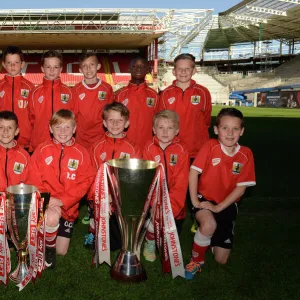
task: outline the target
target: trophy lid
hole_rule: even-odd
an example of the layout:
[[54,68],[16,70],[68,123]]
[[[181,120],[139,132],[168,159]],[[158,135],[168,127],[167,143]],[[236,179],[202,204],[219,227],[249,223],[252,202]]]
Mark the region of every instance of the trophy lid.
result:
[[36,187],[32,185],[28,185],[23,183],[20,183],[20,184],[7,187],[6,191],[9,193],[14,194],[22,194],[20,195],[26,194],[30,194],[35,192],[38,191],[37,187]]

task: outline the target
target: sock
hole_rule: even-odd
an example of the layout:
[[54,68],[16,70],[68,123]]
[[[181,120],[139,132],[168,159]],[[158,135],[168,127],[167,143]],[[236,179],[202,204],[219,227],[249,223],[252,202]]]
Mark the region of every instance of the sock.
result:
[[53,248],[57,247],[56,246],[56,241],[59,225],[55,226],[56,227],[51,227],[46,225],[46,234],[45,239],[46,247]]
[[199,262],[202,264],[204,264],[205,258],[205,254],[210,244],[211,240],[211,236],[208,237],[201,234],[201,233],[198,227],[196,234],[195,232],[193,247],[192,250],[192,260],[195,262]]
[[154,229],[153,223],[150,220],[146,234],[146,240],[150,241],[154,241],[155,240]]

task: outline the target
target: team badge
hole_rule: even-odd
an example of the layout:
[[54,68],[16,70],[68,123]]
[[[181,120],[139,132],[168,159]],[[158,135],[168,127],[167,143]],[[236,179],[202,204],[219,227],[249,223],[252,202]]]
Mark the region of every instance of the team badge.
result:
[[178,156],[177,154],[171,154],[170,157],[170,164],[171,166],[175,166],[177,164]]
[[22,100],[18,100],[18,107],[21,108],[26,108],[28,105],[28,101]]
[[50,165],[53,160],[53,156],[50,156],[45,159],[45,163],[48,165]]
[[175,101],[176,100],[175,97],[172,97],[168,99],[168,103],[171,104],[173,104]]
[[4,90],[0,92],[0,96],[2,99],[5,94],[5,91]]
[[85,98],[85,93],[83,93],[79,95],[79,99],[82,100]]
[[129,102],[128,98],[127,98],[121,103],[125,106],[127,106]]
[[193,95],[195,96],[191,96],[191,103],[194,105],[196,105],[200,103],[200,96],[198,95]]
[[67,94],[61,94],[61,102],[65,104],[67,104],[69,100],[69,95]]
[[29,90],[25,89],[21,89],[21,96],[24,98],[28,98],[29,94]]
[[44,96],[40,96],[38,99],[38,102],[41,103],[43,102],[44,98]]
[[69,159],[68,164],[68,166],[69,170],[74,171],[77,169],[79,164],[79,160],[71,159]]
[[107,93],[103,91],[98,91],[98,99],[101,100],[105,100],[106,96]]
[[219,158],[213,158],[212,161],[212,165],[214,166],[218,165],[221,161],[221,159]]
[[130,154],[123,152],[121,152],[120,157],[120,159],[129,159],[130,158]]
[[155,99],[153,98],[147,97],[146,101],[148,106],[151,107],[153,107],[155,103]]
[[103,152],[100,156],[101,160],[104,161],[105,161],[107,155],[106,152]]
[[234,174],[240,174],[242,170],[243,166],[243,164],[236,162],[233,163],[232,172]]
[[25,166],[23,166],[25,165],[17,162],[15,162],[13,170],[15,172],[13,173],[20,174],[23,172]]
[[160,161],[160,155],[158,155],[154,157],[155,162],[159,163]]

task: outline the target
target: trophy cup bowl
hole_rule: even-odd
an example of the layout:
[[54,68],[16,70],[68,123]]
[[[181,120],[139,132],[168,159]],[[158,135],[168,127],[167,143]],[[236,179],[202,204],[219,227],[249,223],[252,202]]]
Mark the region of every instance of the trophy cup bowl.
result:
[[[22,183],[18,185],[9,186],[7,189],[7,224],[10,237],[16,248],[18,257],[18,265],[16,269],[9,276],[12,281],[19,283],[25,278],[28,272],[27,258],[28,252],[27,234],[29,213],[30,208],[32,200],[33,193],[37,192],[37,188],[34,186]],[[50,198],[50,193],[44,193],[40,196],[44,197],[46,203],[48,203]],[[45,209],[46,205],[45,203],[44,207]]]
[[139,238],[142,238],[142,229],[147,216],[148,209],[145,204],[149,188],[155,176],[157,165],[154,161],[149,161],[137,159],[120,159],[116,160],[111,160],[107,162],[113,179],[111,183],[112,197],[112,202],[120,229],[122,240],[122,249],[116,261],[111,270],[111,277],[117,280],[131,282],[139,282],[147,279],[146,273],[140,262],[140,250],[141,240],[139,243]]

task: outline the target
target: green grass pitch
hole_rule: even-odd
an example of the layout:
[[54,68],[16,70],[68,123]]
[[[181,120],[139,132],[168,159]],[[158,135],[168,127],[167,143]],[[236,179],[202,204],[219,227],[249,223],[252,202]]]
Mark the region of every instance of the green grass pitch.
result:
[[[76,225],[68,254],[64,257],[58,257],[57,268],[53,270],[46,270],[34,286],[31,282],[20,294],[12,281],[7,288],[0,286],[0,299],[52,300],[57,299],[69,300],[86,299],[90,300],[121,299],[173,299],[240,300],[257,299],[284,300],[300,299],[300,271],[299,240],[300,224],[299,220],[300,206],[299,196],[300,110],[249,108],[240,108],[245,116],[245,132],[239,143],[252,148],[256,163],[257,186],[248,190],[240,205],[235,235],[235,245],[228,265],[222,266],[215,263],[211,253],[207,253],[207,260],[202,272],[196,275],[195,280],[189,282],[181,278],[172,279],[171,274],[161,275],[161,263],[157,259],[153,264],[142,260],[148,275],[148,280],[139,284],[125,284],[111,280],[108,265],[102,265],[97,268],[91,268],[91,252],[83,247],[83,237],[88,228],[79,221]],[[189,230],[191,226],[191,218],[187,217],[180,239],[185,263],[189,261],[193,237]],[[213,124],[217,113],[222,107],[213,107]],[[86,213],[86,206],[82,205],[80,219]],[[112,253],[112,262],[117,254]]]

